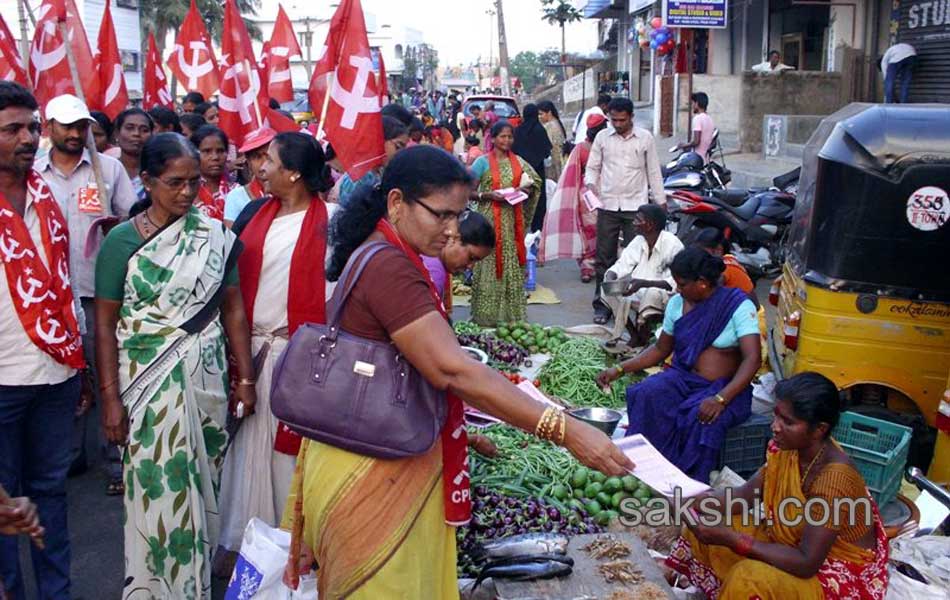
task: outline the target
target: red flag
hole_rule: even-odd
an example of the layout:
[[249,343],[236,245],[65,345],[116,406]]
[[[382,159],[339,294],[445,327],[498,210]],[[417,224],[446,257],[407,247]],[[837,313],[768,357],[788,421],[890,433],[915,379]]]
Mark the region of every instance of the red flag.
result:
[[81,79],[83,95],[89,109],[99,109],[99,77],[87,75],[96,73],[94,61],[80,17],[73,0],[44,0],[38,11],[38,16],[29,58],[29,73],[34,85],[35,95],[42,108],[51,99],[65,93],[76,94],[66,54],[66,45],[60,32],[59,23],[64,22],[77,69]]
[[99,104],[102,110],[113,121],[128,105],[129,99],[116,38],[116,34],[111,14],[110,0],[106,0],[106,5],[98,35],[96,65],[101,88],[101,98]]
[[148,110],[157,106],[162,106],[170,109],[174,108],[173,100],[169,91],[166,77],[159,52],[155,41],[154,34],[150,31],[148,39],[148,50],[145,63],[145,70],[143,74],[143,109]]
[[379,78],[379,93],[381,105],[385,105],[388,100],[388,83],[382,50],[381,49],[377,51],[379,70],[378,68]]
[[269,44],[268,69],[268,88],[269,96],[281,102],[293,101],[293,86],[291,76],[290,61],[291,57],[302,55],[293,26],[283,7],[279,6],[278,14]]
[[270,42],[263,42],[260,58],[257,63],[257,69],[260,77],[261,87],[260,93],[262,106],[269,104],[269,99],[268,90],[269,86],[270,52]]
[[241,146],[246,135],[262,126],[263,120],[258,102],[259,92],[261,88],[260,79],[249,36],[235,0],[226,0],[222,33],[221,84],[218,103],[219,113],[219,126],[237,146]]
[[179,30],[174,49],[167,61],[168,66],[187,91],[198,91],[206,98],[210,98],[219,87],[219,71],[208,32],[196,6],[195,0],[191,0],[190,8]]
[[337,153],[348,174],[355,180],[380,164],[384,156],[384,144],[379,96],[363,13],[359,0],[342,0],[332,19],[325,46],[325,53],[316,66],[310,83],[309,94],[312,110],[321,116],[321,128]]
[[7,81],[13,81],[29,88],[27,76],[13,37],[1,14],[0,16],[0,79]]

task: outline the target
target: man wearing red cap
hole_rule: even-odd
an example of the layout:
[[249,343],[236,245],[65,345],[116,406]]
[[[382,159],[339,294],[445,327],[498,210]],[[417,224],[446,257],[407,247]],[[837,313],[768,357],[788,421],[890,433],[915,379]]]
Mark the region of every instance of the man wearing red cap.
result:
[[256,130],[249,135],[238,151],[244,154],[251,180],[247,185],[235,187],[225,198],[224,222],[229,228],[240,214],[243,209],[252,201],[266,195],[262,184],[258,177],[259,172],[272,140],[276,137],[277,132],[269,127],[263,127]]

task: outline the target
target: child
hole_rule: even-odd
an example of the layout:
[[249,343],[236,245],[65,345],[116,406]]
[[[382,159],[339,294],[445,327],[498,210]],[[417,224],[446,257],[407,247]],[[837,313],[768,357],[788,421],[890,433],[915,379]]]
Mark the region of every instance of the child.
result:
[[470,135],[465,138],[465,163],[469,168],[475,160],[483,154],[480,148],[480,141],[475,135]]

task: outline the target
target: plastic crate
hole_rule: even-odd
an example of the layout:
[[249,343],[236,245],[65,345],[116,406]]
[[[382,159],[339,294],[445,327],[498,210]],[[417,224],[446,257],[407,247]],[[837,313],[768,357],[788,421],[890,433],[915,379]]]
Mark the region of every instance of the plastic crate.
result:
[[767,445],[772,436],[771,427],[771,419],[762,415],[752,414],[748,420],[728,431],[721,451],[719,468],[726,466],[744,478],[748,478],[756,472],[765,462]]
[[908,455],[912,434],[911,428],[890,422],[865,416],[854,412],[846,412],[841,415],[840,421],[832,434],[834,438],[853,460],[879,506],[884,506],[896,496],[901,484],[901,479]]

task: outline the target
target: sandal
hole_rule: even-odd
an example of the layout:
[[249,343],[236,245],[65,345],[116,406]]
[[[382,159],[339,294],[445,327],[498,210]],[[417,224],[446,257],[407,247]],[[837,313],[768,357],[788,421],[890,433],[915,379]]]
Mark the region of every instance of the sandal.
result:
[[119,496],[125,493],[125,486],[121,476],[110,480],[107,486],[106,493],[107,496]]
[[593,276],[590,274],[582,274],[580,279],[583,284],[588,284],[593,280]]
[[593,320],[594,324],[603,325],[607,324],[610,318],[609,314],[599,312],[594,315]]

